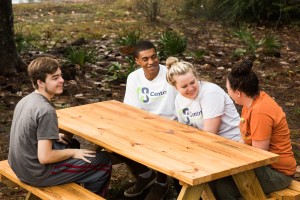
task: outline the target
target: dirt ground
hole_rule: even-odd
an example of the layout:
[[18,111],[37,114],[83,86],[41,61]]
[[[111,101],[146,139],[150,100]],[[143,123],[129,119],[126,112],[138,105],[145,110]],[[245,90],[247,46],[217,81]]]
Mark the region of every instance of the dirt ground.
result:
[[[296,159],[300,163],[299,145],[300,137],[300,45],[300,28],[296,26],[282,26],[273,31],[279,39],[282,45],[278,57],[269,57],[264,55],[258,50],[256,55],[255,70],[258,75],[260,80],[261,88],[272,96],[283,109],[285,111],[291,132],[291,138]],[[66,107],[114,99],[122,102],[125,89],[125,80],[110,81],[111,75],[106,72],[112,62],[117,62],[126,65],[126,59],[114,42],[115,34],[108,34],[99,38],[89,39],[83,38],[71,41],[73,45],[94,47],[99,55],[103,55],[99,60],[92,64],[87,64],[81,68],[71,65],[66,66],[62,68],[65,80],[65,88],[63,94],[53,100],[54,105],[59,109]],[[162,18],[159,27],[168,27],[172,29],[176,27],[183,32],[189,38],[189,47],[191,50],[195,46],[200,49],[205,49],[206,53],[202,59],[196,60],[186,53],[178,56],[182,59],[192,62],[198,70],[200,78],[218,84],[225,89],[225,78],[233,63],[237,61],[232,55],[233,50],[241,46],[241,43],[229,33],[229,28],[220,24],[215,22],[201,21],[194,19],[166,22]],[[14,108],[17,102],[23,97],[33,91],[31,84],[26,73],[23,72],[11,77],[6,77],[0,76],[0,160],[7,159],[8,151],[9,132]],[[111,184],[110,199],[125,199],[122,195],[124,188],[134,180],[128,172],[126,166],[122,164],[117,164],[114,168]],[[64,48],[70,43],[63,43],[59,46],[54,47],[44,52],[37,50],[24,52],[20,55],[27,64],[32,60],[37,57],[46,55],[56,57],[63,63]],[[0,182],[0,199],[24,199],[26,192],[17,188],[8,188]],[[272,29],[262,26],[258,26],[253,29],[254,34],[258,38]],[[168,194],[167,199],[173,199],[177,197],[170,181],[171,190]],[[145,37],[147,39],[152,39],[156,45],[161,32],[157,31],[157,35],[153,35],[153,38]],[[84,146],[89,147],[91,144],[81,140]],[[142,200],[146,193],[137,198]],[[200,26],[200,31],[194,31]],[[164,58],[160,61],[164,64]],[[46,16],[48,11],[44,10]],[[25,12],[24,17],[28,17]],[[21,13],[18,17],[22,17]]]

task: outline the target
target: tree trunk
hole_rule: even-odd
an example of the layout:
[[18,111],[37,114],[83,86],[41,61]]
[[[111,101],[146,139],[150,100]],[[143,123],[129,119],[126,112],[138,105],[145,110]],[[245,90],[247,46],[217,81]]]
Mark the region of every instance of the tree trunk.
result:
[[6,75],[18,72],[19,71],[23,71],[26,69],[26,65],[23,63],[17,51],[15,42],[14,37],[13,19],[12,0],[0,0],[0,74],[2,75]]

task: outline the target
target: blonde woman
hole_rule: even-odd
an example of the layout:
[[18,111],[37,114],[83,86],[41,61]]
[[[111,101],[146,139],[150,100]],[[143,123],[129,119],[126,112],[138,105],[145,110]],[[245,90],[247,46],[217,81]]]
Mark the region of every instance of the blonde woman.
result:
[[176,114],[179,122],[187,124],[205,131],[213,133],[232,140],[239,141],[240,137],[239,123],[240,121],[239,115],[232,100],[225,91],[216,84],[204,81],[199,81],[197,75],[196,71],[191,63],[183,61],[179,61],[176,57],[169,57],[166,61],[168,71],[166,76],[168,83],[175,87],[178,92],[175,101]]

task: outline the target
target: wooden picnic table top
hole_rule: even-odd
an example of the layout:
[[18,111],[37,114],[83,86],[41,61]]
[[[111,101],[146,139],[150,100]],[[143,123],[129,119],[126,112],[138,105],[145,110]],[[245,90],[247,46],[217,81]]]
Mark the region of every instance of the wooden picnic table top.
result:
[[100,146],[129,158],[177,179],[192,186],[207,182],[227,176],[235,174],[273,163],[278,161],[279,157],[278,155],[224,138],[211,133],[205,132],[187,125],[179,123],[122,103],[117,101],[113,100],[73,107],[57,110],[59,128],[72,133]]

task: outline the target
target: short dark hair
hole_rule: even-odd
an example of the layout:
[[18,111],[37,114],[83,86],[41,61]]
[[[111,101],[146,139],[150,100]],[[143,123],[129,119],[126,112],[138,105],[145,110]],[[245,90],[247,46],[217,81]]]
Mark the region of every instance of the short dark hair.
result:
[[243,92],[248,96],[250,97],[254,97],[259,94],[260,90],[259,85],[259,81],[257,76],[252,70],[253,64],[251,60],[245,60],[243,61],[238,63],[234,65],[231,72],[230,73],[227,78],[229,82],[231,89],[235,91],[235,90],[239,90]]
[[41,80],[39,81],[45,82],[47,75],[48,74],[52,74],[56,72],[59,67],[59,64],[57,60],[49,57],[39,57],[31,62],[28,67],[28,73],[31,80],[32,84],[35,89],[39,89],[38,88],[37,80]]
[[156,47],[154,45],[151,41],[139,41],[135,46],[133,54],[134,58],[138,58],[140,52],[143,51],[148,50],[154,48],[156,52]]

